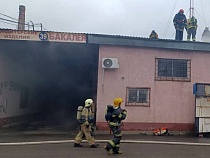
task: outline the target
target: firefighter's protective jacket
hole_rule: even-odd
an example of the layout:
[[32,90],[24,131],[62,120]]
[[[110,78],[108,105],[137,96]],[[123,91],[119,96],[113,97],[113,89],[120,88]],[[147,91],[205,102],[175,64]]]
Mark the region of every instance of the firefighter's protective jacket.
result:
[[189,19],[188,19],[187,23],[187,27],[188,29],[192,28],[196,28],[197,30],[197,19],[193,17]]
[[185,15],[183,14],[177,13],[174,18],[173,21],[174,25],[177,31],[178,30],[184,30],[184,28],[187,28],[187,20]]
[[125,119],[127,114],[127,111],[123,109],[120,108],[122,107],[117,107],[119,108],[114,109],[112,113],[112,116],[109,123],[110,126],[121,126],[122,122],[121,121]]
[[81,120],[85,120],[83,122],[84,125],[89,125],[91,123],[90,119],[94,119],[92,117],[92,111],[90,107],[89,108],[85,107],[84,107],[82,111]]

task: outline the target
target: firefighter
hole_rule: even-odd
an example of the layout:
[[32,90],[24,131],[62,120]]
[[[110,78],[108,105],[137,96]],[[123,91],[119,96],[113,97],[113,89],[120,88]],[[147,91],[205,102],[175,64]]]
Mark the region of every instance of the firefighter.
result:
[[173,20],[174,26],[176,30],[176,33],[175,40],[182,41],[183,39],[183,35],[184,27],[187,31],[187,20],[185,14],[184,16],[184,11],[185,10],[181,9],[179,11],[175,16]]
[[149,38],[154,39],[158,39],[158,34],[154,31],[156,30],[152,30],[151,34],[150,34]]
[[[113,139],[109,141],[105,147],[104,147],[106,151],[110,154],[121,154],[123,153],[119,150],[120,146],[120,142],[122,137],[121,129],[120,128],[122,124],[122,120],[126,119],[127,111],[122,109],[121,106],[123,99],[121,98],[115,98],[114,101],[113,109],[111,113],[112,113],[111,117],[106,121],[108,122],[111,132],[112,130],[113,135]],[[107,118],[106,115],[105,118]]]
[[80,121],[80,130],[76,137],[74,141],[74,147],[82,147],[82,145],[80,144],[82,140],[83,136],[84,134],[91,148],[96,148],[100,145],[96,144],[95,143],[94,137],[91,134],[91,123],[92,123],[94,119],[93,120],[91,106],[93,104],[93,100],[92,99],[88,99],[85,101],[85,105],[83,109],[82,110],[81,117],[79,123]]
[[193,15],[189,20],[188,18],[187,25],[187,41],[190,41],[191,35],[192,37],[192,41],[195,41],[196,39],[196,31],[198,26],[197,25],[197,20]]

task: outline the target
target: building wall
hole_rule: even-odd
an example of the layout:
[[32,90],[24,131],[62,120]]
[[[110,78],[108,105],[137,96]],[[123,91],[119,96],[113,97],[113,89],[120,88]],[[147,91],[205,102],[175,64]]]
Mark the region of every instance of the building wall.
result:
[[[97,124],[100,129],[107,129],[107,124],[104,119],[104,114],[107,104],[112,104],[115,97],[122,97],[125,101],[121,108],[127,109],[128,113],[126,120],[125,119],[123,128],[127,130],[150,130],[165,125],[172,130],[193,130],[195,117],[195,98],[192,91],[193,83],[197,82],[200,83],[210,83],[210,56],[209,52],[198,52],[176,50],[164,49],[137,48],[129,47],[106,46],[100,46],[99,53],[98,83],[97,100]],[[155,58],[187,59],[191,59],[191,82],[171,81],[155,81]],[[150,107],[132,106],[125,106],[126,98],[126,87],[144,87],[151,88],[150,99]],[[103,73],[102,64],[102,58],[113,58],[115,57],[119,59],[119,69],[105,69]]]
[[13,117],[22,115],[26,115],[30,114],[32,110],[34,110],[32,106],[28,107],[28,104],[26,108],[25,106],[27,101],[27,105],[30,98],[26,97],[28,96],[28,88],[26,84],[25,86],[25,82],[23,76],[25,76],[25,70],[24,66],[19,65],[18,63],[14,62],[13,57],[10,57],[6,55],[2,51],[0,54],[0,119],[5,118]]

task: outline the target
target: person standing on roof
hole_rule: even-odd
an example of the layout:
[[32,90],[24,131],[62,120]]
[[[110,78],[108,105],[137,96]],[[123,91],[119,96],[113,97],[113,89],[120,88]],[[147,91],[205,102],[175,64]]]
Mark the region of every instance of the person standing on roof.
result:
[[196,39],[196,32],[198,25],[197,24],[197,20],[193,15],[189,20],[188,18],[187,25],[187,41],[190,41],[192,35],[192,41],[195,41]]
[[182,41],[183,39],[183,35],[184,27],[187,31],[187,20],[185,14],[184,16],[184,11],[185,10],[181,9],[179,11],[175,16],[173,20],[173,23],[176,30],[176,33],[175,40]]
[[156,30],[152,30],[152,31],[149,37],[151,39],[158,39],[158,34],[154,31]]
[[205,42],[210,42],[210,32],[209,27],[205,27],[205,29],[203,33],[202,34],[202,41]]

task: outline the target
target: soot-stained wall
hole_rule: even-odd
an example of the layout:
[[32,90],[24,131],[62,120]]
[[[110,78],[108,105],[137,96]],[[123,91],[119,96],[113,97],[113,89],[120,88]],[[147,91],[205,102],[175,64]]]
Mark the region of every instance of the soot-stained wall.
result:
[[54,124],[64,124],[70,127],[76,126],[76,113],[78,105],[84,105],[84,100],[88,98],[96,98],[98,62],[98,46],[94,45],[70,43],[40,42],[22,41],[12,41],[0,40],[0,84],[1,88],[0,99],[0,118],[11,117],[30,114],[37,113],[37,119],[46,120]]

